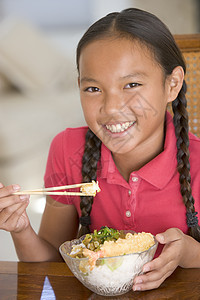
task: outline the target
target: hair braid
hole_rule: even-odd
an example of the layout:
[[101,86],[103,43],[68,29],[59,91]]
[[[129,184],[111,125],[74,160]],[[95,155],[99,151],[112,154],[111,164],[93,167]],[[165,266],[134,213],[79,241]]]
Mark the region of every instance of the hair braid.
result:
[[[101,142],[95,134],[89,129],[86,135],[86,139],[85,148],[82,160],[82,174],[83,182],[91,182],[92,180],[96,180],[97,174],[97,164],[99,160],[101,152]],[[93,201],[93,197],[91,196],[81,196],[81,199],[80,206],[82,214],[80,220],[81,227],[78,234],[80,236],[82,235],[90,232],[89,226],[91,222],[90,221],[90,214],[92,207]]]
[[186,109],[187,105],[187,101],[185,95],[187,87],[184,80],[182,88],[179,93],[178,97],[172,102],[172,107],[174,115],[173,120],[175,128],[175,132],[177,140],[177,158],[178,166],[177,166],[179,174],[180,188],[181,194],[183,198],[183,201],[186,207],[187,211],[186,215],[187,219],[187,223],[189,230],[189,234],[194,238],[200,242],[200,228],[198,225],[198,219],[196,215],[194,204],[194,199],[192,195],[191,187],[190,183],[191,183],[190,167],[189,158],[189,147],[188,124],[188,113]]

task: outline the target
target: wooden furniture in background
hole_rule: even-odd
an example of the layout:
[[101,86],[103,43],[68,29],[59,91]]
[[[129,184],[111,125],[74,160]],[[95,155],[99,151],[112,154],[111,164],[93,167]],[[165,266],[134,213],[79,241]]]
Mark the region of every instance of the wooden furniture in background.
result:
[[[188,34],[184,35],[176,35],[174,36],[177,43],[182,52],[185,59],[186,65],[186,77],[185,77],[187,85],[187,93],[186,95],[188,103],[189,123],[189,128],[192,133],[200,137],[200,34]],[[169,110],[171,109],[169,106]]]

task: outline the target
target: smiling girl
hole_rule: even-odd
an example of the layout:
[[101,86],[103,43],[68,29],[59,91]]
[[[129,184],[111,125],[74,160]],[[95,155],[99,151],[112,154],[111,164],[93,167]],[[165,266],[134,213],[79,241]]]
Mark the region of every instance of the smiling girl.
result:
[[[154,15],[138,9],[131,8],[118,13],[111,13],[93,24],[82,37],[77,48],[77,64],[81,103],[88,127],[68,128],[56,136],[51,145],[45,175],[45,187],[98,180],[101,190],[95,197],[70,197],[56,196],[52,198],[48,197],[38,236],[33,230],[25,211],[29,199],[11,195],[13,191],[20,190],[19,186],[14,185],[7,187],[1,185],[0,192],[1,201],[0,228],[11,232],[19,258],[24,261],[59,260],[58,247],[65,241],[94,230],[106,225],[113,228],[149,232],[155,235],[160,244],[155,259],[144,266],[144,274],[135,278],[133,290],[144,290],[156,288],[179,266],[187,268],[192,267],[200,267],[200,233],[197,214],[200,210],[200,140],[188,131],[187,101],[185,97],[186,85],[184,78],[186,69],[182,55],[171,34],[164,24]],[[174,114],[173,119],[167,111],[168,102],[172,104]]]

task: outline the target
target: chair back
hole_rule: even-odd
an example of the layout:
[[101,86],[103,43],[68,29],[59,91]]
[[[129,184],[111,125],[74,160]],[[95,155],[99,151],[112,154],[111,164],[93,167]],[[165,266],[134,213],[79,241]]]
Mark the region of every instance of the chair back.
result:
[[[194,134],[200,138],[200,34],[186,34],[184,35],[175,35],[174,37],[179,47],[182,52],[185,59],[186,65],[186,75],[185,79],[187,84],[187,91],[186,95],[187,101],[187,108],[189,116],[189,130]],[[169,107],[170,112],[172,107]]]

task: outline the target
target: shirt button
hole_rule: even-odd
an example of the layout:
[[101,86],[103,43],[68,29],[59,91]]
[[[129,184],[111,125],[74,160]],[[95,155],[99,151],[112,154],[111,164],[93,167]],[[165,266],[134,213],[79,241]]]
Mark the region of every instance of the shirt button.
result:
[[132,181],[135,182],[137,182],[138,181],[138,177],[132,177]]
[[126,217],[129,217],[127,218],[131,217],[131,213],[128,209],[126,212]]
[[132,195],[130,194],[132,193],[130,189],[128,192],[129,195]]

